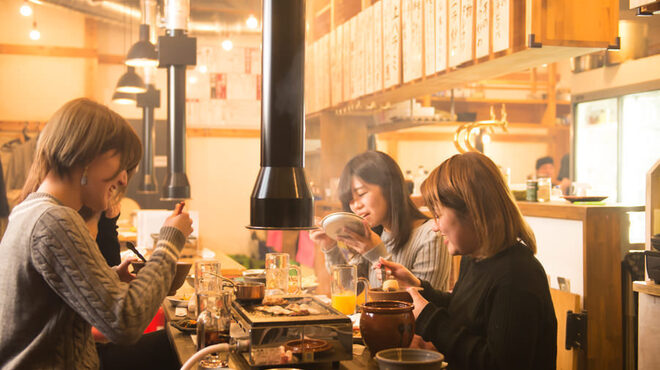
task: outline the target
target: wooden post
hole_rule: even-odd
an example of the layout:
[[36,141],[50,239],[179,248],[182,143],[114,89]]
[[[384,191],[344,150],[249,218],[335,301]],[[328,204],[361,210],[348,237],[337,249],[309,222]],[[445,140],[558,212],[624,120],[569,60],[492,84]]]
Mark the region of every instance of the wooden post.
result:
[[542,120],[542,124],[546,126],[553,127],[555,126],[556,116],[556,83],[557,81],[556,76],[557,70],[556,63],[552,63],[548,65],[547,98],[547,105]]
[[[92,100],[98,101],[97,90],[98,58],[85,58],[84,77],[84,96]],[[96,20],[92,18],[86,17],[85,20],[85,25],[84,46],[85,48],[97,50],[98,46],[98,39],[97,35],[98,29]]]

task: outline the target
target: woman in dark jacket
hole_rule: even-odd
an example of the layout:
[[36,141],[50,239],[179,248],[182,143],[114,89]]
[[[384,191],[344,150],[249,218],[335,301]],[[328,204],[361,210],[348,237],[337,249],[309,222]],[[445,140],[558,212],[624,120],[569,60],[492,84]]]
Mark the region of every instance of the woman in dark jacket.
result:
[[443,236],[450,254],[463,256],[458,280],[452,292],[435,291],[427,282],[419,280],[404,267],[392,262],[381,260],[381,264],[389,268],[402,286],[407,287],[414,300],[416,323],[415,331],[445,355],[451,369],[556,369],[557,324],[545,271],[534,255],[536,248],[535,238],[514,201],[496,165],[487,157],[478,153],[465,153],[451,157],[434,170],[422,185],[422,194],[435,219],[435,227]]

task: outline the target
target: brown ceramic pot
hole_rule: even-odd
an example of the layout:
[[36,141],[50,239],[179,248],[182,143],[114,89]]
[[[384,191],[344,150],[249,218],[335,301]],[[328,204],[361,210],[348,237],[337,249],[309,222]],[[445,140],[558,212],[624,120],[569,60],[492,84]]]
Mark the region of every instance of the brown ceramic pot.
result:
[[402,289],[397,290],[393,291],[383,291],[382,288],[374,288],[369,290],[368,297],[368,301],[400,301],[412,303],[413,301],[411,296],[406,290]]
[[414,316],[412,312],[413,306],[411,303],[399,301],[370,301],[361,306],[362,310],[360,321],[360,330],[362,337],[372,356],[382,350],[392,348],[404,348],[409,346],[412,340],[414,333]]

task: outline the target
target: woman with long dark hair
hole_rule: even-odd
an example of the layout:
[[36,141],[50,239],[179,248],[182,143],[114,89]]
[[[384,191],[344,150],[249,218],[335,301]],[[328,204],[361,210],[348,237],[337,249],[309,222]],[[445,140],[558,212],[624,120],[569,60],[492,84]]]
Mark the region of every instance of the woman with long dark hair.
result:
[[386,154],[378,151],[369,151],[360,154],[351,159],[344,168],[340,178],[338,190],[343,209],[348,212],[353,212],[365,219],[365,234],[345,230],[349,237],[339,238],[349,249],[337,248],[337,242],[320,230],[310,232],[311,237],[321,248],[325,255],[328,268],[335,264],[357,264],[359,276],[368,277],[372,285],[380,285],[377,272],[371,269],[372,264],[384,257],[408,267],[416,277],[430,282],[432,286],[442,290],[447,288],[450,266],[450,257],[436,232],[432,230],[433,221],[420,212],[410,199],[402,172],[396,162]]

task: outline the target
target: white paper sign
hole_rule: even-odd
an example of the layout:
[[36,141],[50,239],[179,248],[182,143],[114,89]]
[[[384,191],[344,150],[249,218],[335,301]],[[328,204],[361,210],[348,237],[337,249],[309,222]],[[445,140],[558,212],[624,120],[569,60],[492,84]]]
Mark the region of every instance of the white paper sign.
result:
[[374,35],[374,91],[378,91],[382,90],[383,86],[383,27],[382,0],[373,5],[374,11],[373,33]]
[[436,72],[444,71],[447,67],[447,36],[448,32],[447,23],[447,0],[435,0],[435,66]]
[[383,42],[384,62],[384,88],[388,88],[400,84],[400,64],[401,60],[400,49],[401,45],[400,32],[400,24],[401,10],[399,0],[383,0],[383,34],[384,38]]
[[435,73],[435,0],[424,0],[424,57],[424,74],[429,75]]
[[509,28],[510,0],[493,0],[493,52],[498,52],[509,48]]
[[489,20],[490,0],[477,0],[476,19],[476,58],[480,58],[489,54]]

